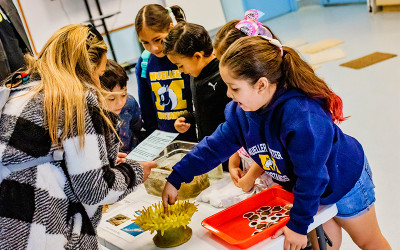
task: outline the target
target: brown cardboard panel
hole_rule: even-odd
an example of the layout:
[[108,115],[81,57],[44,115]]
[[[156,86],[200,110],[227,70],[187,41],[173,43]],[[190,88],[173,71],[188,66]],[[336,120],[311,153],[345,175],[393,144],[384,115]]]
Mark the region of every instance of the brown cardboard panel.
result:
[[379,52],[374,52],[374,53],[367,55],[351,61],[341,64],[339,65],[342,66],[347,67],[355,69],[359,69],[375,64],[380,62],[397,56],[396,54],[385,53]]
[[400,11],[400,5],[388,5],[386,6],[382,6],[382,10],[383,12],[387,12]]

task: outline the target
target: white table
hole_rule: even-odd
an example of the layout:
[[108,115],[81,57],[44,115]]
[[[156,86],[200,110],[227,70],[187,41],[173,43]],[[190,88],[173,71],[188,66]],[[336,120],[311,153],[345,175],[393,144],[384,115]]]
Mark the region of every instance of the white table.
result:
[[[189,225],[192,229],[193,234],[190,240],[184,244],[173,249],[209,250],[210,249],[240,249],[240,248],[230,245],[201,226],[202,220],[213,214],[223,210],[213,207],[209,204],[201,202],[195,202],[199,205],[198,210],[193,216]],[[106,219],[109,217],[106,212],[98,228],[98,235],[100,243],[112,250],[117,250],[122,249],[126,250],[139,249],[160,249],[153,243],[152,239],[155,234],[155,231],[152,236],[148,231],[141,234],[128,240],[118,236],[105,228],[107,225]],[[337,210],[336,205],[332,205],[328,206],[321,206],[317,214],[314,218],[314,222],[309,227],[308,231],[310,231],[329,220],[337,214]],[[136,191],[128,196],[126,200],[141,202],[152,204],[161,200],[161,198],[147,194],[144,185],[140,185]],[[250,250],[267,249],[274,249],[279,250],[283,249],[284,241],[284,237],[283,235],[275,239],[269,238],[249,248]],[[110,212],[110,214],[132,204],[127,203]]]

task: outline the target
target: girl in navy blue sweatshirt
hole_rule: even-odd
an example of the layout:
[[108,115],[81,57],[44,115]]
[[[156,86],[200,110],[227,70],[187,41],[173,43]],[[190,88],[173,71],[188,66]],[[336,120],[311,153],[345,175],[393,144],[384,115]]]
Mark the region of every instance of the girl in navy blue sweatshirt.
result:
[[[169,132],[177,132],[174,127],[174,122],[180,115],[192,112],[192,98],[190,88],[190,80],[188,75],[182,74],[178,70],[177,66],[170,62],[163,52],[162,41],[168,34],[171,29],[180,21],[184,21],[185,17],[183,10],[178,6],[174,6],[166,8],[157,4],[149,4],[141,8],[138,13],[135,20],[135,28],[138,36],[142,44],[146,50],[139,59],[136,65],[135,70],[138,86],[139,103],[141,108],[144,126],[148,135],[156,129]],[[176,139],[188,141],[197,141],[194,125],[187,133],[181,134]]]
[[[245,12],[244,20],[233,20],[227,23],[217,32],[213,45],[215,57],[219,60],[231,44],[242,37],[249,36],[253,29],[248,29],[244,30],[240,28],[243,25],[251,23],[255,25],[254,29],[263,29],[265,34],[267,31],[272,37],[279,40],[271,30],[269,27],[261,24],[262,28],[257,25],[260,11],[253,9]],[[258,177],[262,183],[267,184],[266,187],[273,185],[274,183],[268,175],[264,174],[264,170],[257,165],[254,161],[248,171],[244,171],[249,160],[246,155],[247,155],[246,150],[241,149],[229,158],[229,171],[232,179],[236,186],[247,192],[253,188]],[[239,167],[241,162],[243,170]]]
[[307,230],[320,205],[337,204],[338,215],[325,226],[329,236],[335,237],[334,248],[339,249],[341,240],[341,228],[345,229],[361,249],[390,249],[389,244],[381,233],[377,222],[374,205],[375,198],[371,172],[362,147],[357,140],[343,133],[336,124],[344,120],[341,100],[327,85],[323,80],[316,76],[310,66],[302,60],[293,49],[281,45],[279,41],[268,36],[242,37],[230,46],[222,57],[220,64],[220,73],[228,88],[227,96],[234,100],[227,105],[225,112],[226,120],[212,135],[203,139],[195,148],[173,167],[173,171],[168,178],[162,197],[165,208],[176,201],[177,192],[182,182],[188,183],[196,176],[208,171],[226,159],[243,146],[250,155],[275,181],[294,194],[294,200],[288,224],[277,232],[274,237],[285,234],[285,249],[296,249],[305,248],[307,241]]

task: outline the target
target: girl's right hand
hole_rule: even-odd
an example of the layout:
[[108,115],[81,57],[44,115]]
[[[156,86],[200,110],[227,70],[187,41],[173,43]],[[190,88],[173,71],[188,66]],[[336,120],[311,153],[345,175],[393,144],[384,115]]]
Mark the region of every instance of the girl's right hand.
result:
[[164,212],[167,213],[168,211],[168,206],[171,205],[175,204],[176,200],[177,202],[178,191],[172,184],[167,181],[164,188],[162,195],[162,199],[164,208]]
[[191,125],[190,123],[186,123],[186,118],[184,117],[180,117],[175,121],[174,125],[175,129],[180,133],[184,133],[189,130],[189,129]]
[[229,170],[229,172],[231,176],[231,178],[234,183],[237,187],[241,188],[239,184],[239,180],[244,176],[243,172],[239,167],[235,167],[235,168],[230,167]]

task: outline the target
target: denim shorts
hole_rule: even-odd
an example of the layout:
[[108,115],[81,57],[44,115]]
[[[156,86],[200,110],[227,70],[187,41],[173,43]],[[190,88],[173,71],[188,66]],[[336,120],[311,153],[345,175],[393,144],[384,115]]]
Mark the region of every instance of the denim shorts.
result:
[[336,203],[338,211],[337,217],[342,219],[358,217],[367,212],[373,205],[375,201],[375,194],[374,190],[375,186],[373,183],[371,169],[368,162],[366,157],[364,155],[364,164],[362,172],[360,177],[353,188],[343,197]]

